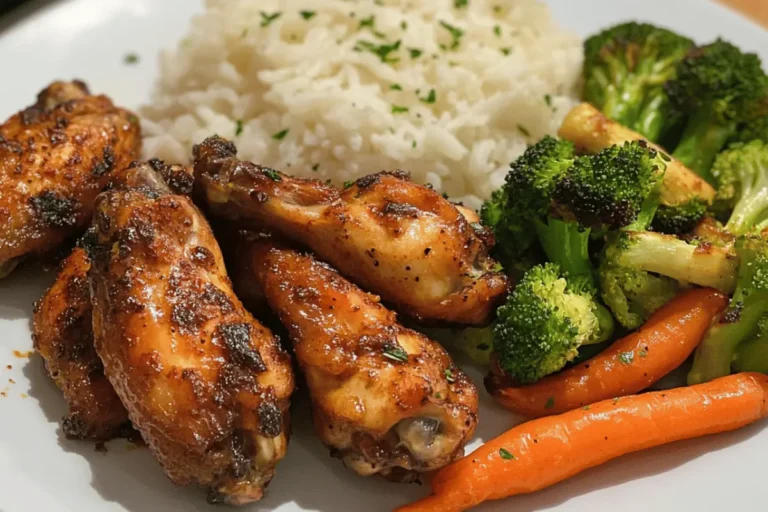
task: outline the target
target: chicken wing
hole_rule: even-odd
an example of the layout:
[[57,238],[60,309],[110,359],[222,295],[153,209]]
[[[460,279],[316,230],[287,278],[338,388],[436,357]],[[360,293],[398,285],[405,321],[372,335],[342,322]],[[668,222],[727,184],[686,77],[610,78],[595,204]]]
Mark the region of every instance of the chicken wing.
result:
[[103,366],[94,348],[91,321],[91,307],[88,277],[90,261],[84,248],[77,247],[68,258],[63,261],[56,281],[35,306],[33,322],[33,337],[35,350],[42,356],[46,370],[63,393],[69,407],[69,412],[62,422],[62,430],[68,438],[106,440],[128,434],[132,431],[127,412],[103,372]]
[[105,372],[129,412],[131,419],[173,482],[180,485],[198,484],[210,487],[209,501],[236,504],[258,500],[273,475],[275,466],[285,453],[289,435],[289,400],[294,384],[290,360],[275,337],[245,310],[234,294],[223,264],[221,253],[208,224],[188,197],[171,194],[150,165],[132,167],[132,187],[118,185],[98,196],[94,220],[97,236],[90,274],[95,345],[105,367]]
[[380,474],[395,480],[412,481],[419,473],[436,469],[463,455],[463,447],[471,437],[477,422],[478,398],[476,389],[467,376],[457,367],[439,344],[397,323],[395,314],[381,305],[377,297],[362,291],[324,263],[274,243],[270,239],[252,235],[241,249],[245,254],[249,273],[254,284],[262,289],[270,305],[290,333],[296,357],[305,376],[312,401],[315,431],[321,440],[351,469],[362,475]]
[[471,224],[454,205],[432,190],[409,181],[403,172],[384,172],[362,178],[341,193],[315,180],[295,179],[273,170],[237,160],[235,145],[214,136],[195,147],[195,174],[211,213],[236,221],[243,221],[251,227],[266,228],[307,246],[351,279],[365,288],[380,295],[402,313],[426,322],[482,325],[489,322],[495,307],[507,291],[507,280],[487,254],[494,238],[478,224]]
[[105,96],[92,96],[83,82],[54,82],[40,93],[36,103],[12,117],[0,126],[0,278],[10,273],[24,255],[44,253],[56,248],[61,242],[79,232],[90,221],[95,197],[108,181],[113,171],[121,169],[138,156],[141,142],[138,118],[126,110],[118,108]]

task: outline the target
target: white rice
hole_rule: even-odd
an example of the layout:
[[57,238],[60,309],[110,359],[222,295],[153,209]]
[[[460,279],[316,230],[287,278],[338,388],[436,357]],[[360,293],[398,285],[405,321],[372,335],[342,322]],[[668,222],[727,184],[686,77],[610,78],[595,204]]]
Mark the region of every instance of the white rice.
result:
[[[383,169],[410,170],[415,181],[427,183],[474,208],[503,182],[509,164],[524,150],[526,143],[555,132],[563,115],[575,102],[582,61],[581,40],[553,23],[548,7],[535,0],[208,0],[205,13],[195,18],[188,33],[176,50],[161,55],[161,75],[150,105],[143,109],[146,154],[177,162],[189,162],[192,145],[215,133],[235,141],[241,157],[297,175],[342,182]],[[388,62],[360,45],[391,45],[399,41],[399,48],[387,55]],[[453,35],[450,26],[462,31]]]

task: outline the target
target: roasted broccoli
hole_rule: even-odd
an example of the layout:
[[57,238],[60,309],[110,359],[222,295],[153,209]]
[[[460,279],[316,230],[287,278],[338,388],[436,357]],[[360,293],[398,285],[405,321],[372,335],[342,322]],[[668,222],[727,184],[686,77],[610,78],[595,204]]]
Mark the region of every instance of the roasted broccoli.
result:
[[757,55],[743,52],[735,46],[722,40],[718,40],[705,46],[692,49],[678,65],[676,78],[666,83],[665,88],[669,96],[672,107],[687,118],[680,142],[674,151],[673,156],[711,182],[710,168],[716,156],[736,131],[740,124],[750,119],[755,110],[759,109],[768,89],[768,79],[761,67],[761,61]]
[[757,336],[761,319],[768,311],[768,241],[757,235],[744,235],[735,242],[735,251],[739,258],[739,267],[736,288],[727,310],[718,317],[710,328],[696,351],[693,366],[688,375],[688,384],[703,383],[730,373],[732,361],[741,343]]
[[453,352],[459,353],[465,356],[475,363],[488,367],[493,346],[492,330],[491,326],[479,328],[475,327],[459,328],[448,328],[418,327],[417,330],[440,343]]
[[768,315],[763,315],[758,322],[758,331],[756,337],[742,343],[737,349],[732,364],[732,369],[737,372],[758,372],[768,374]]
[[756,140],[746,144],[736,144],[718,156],[712,168],[712,175],[718,186],[716,204],[723,205],[722,208],[733,210],[725,226],[725,230],[735,235],[740,235],[755,230],[760,230],[768,226],[768,143]]
[[504,304],[497,310],[497,318],[493,326],[493,344],[500,368],[518,384],[532,383],[547,375],[558,371],[577,356],[579,347],[600,342],[610,337],[613,329],[613,319],[597,301],[593,292],[581,279],[571,280],[554,262],[533,267],[527,272]]
[[[759,140],[768,143],[768,115],[760,115],[754,117],[741,125],[729,142],[734,143],[746,143],[755,140]],[[764,100],[764,103],[768,103],[768,100]]]
[[697,225],[708,211],[708,205],[703,199],[695,198],[676,206],[672,206],[660,205],[653,219],[651,226],[654,231],[666,234],[679,235],[689,233],[694,230]]
[[670,116],[668,99],[663,83],[675,77],[678,63],[682,60],[693,45],[691,40],[668,30],[648,24],[629,22],[607,29],[587,39],[584,45],[585,58],[584,69],[584,99],[602,110],[607,116],[636,131],[653,141],[658,141]]

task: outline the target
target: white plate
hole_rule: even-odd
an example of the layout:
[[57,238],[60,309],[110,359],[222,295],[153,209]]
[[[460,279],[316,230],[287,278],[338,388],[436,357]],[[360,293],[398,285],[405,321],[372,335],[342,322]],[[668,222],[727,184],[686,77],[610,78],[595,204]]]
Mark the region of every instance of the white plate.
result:
[[[30,350],[29,321],[32,305],[51,278],[25,269],[0,282],[0,390],[8,396],[0,398],[0,512],[41,511],[210,511],[201,490],[174,488],[147,451],[118,442],[108,443],[108,454],[96,453],[93,444],[69,441],[58,435],[58,420],[66,411],[60,394],[43,373],[39,359],[18,358],[12,352]],[[201,9],[201,0],[71,0],[41,3],[29,15],[0,20],[0,62],[3,72],[0,114],[2,120],[30,102],[36,92],[53,79],[79,77],[88,81],[94,91],[109,93],[118,103],[134,107],[145,101],[156,73],[156,54],[161,48],[171,46],[182,36],[191,15]],[[765,455],[768,451],[768,430],[760,423],[734,433],[680,443],[639,454],[627,456],[534,495],[518,497],[480,508],[490,510],[625,511],[718,510],[767,511],[768,487],[765,483]],[[384,511],[424,495],[427,489],[358,477],[348,471],[310,434],[306,402],[293,404],[295,431],[286,460],[282,462],[264,500],[246,510]],[[665,25],[705,42],[720,34],[747,50],[758,51],[768,63],[768,36],[765,31],[719,6],[705,1],[673,0],[549,0],[559,22],[585,35],[610,24],[627,19],[642,19]],[[483,391],[479,439],[489,439],[513,425],[515,418],[497,408]],[[142,57],[138,65],[126,66],[122,58],[130,52]]]

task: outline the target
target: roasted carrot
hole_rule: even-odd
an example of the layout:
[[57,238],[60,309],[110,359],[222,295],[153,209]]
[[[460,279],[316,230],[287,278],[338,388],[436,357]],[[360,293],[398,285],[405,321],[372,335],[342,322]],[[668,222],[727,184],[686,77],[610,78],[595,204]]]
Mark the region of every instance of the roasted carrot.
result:
[[486,443],[469,455],[439,470],[431,482],[432,495],[417,502],[400,508],[396,512],[460,512],[487,501],[540,490],[621,455],[684,439],[737,429],[768,415],[768,376],[755,373],[739,373],[695,386],[647,393],[602,402],[556,416],[536,419],[520,425]]
[[726,307],[728,298],[712,289],[698,288],[682,293],[652,315],[639,330],[615,342],[608,348],[596,356],[563,372],[549,376],[534,384],[523,386],[511,386],[497,371],[486,379],[486,386],[497,401],[507,408],[528,417],[538,417],[562,413],[579,407],[606,399],[640,392],[659,380],[681,364],[695,349],[714,317]]

